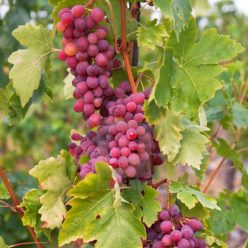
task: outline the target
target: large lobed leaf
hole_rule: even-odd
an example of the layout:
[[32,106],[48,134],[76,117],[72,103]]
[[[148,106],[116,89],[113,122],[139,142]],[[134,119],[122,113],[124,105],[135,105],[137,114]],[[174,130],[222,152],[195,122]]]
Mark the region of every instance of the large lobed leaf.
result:
[[104,163],[97,163],[96,168],[96,174],[88,174],[85,179],[79,182],[69,193],[73,198],[70,202],[71,208],[68,212],[59,235],[59,244],[62,245],[81,238],[86,242],[97,240],[95,247],[100,248],[114,247],[118,248],[131,247],[142,247],[141,237],[145,237],[145,230],[140,220],[133,215],[133,206],[123,201],[116,205],[115,206],[116,187],[111,189],[109,183],[112,178],[112,172],[108,165]]
[[20,26],[15,30],[13,32],[13,36],[19,41],[21,45],[28,47],[26,50],[22,49],[12,53],[9,58],[9,62],[13,64],[13,66],[10,72],[9,77],[13,82],[13,86],[17,94],[20,98],[22,106],[24,107],[32,96],[34,91],[39,88],[39,85],[42,71],[45,67],[48,61],[49,56],[53,48],[52,43],[52,39],[50,31],[46,28],[32,24],[26,24],[25,26]]
[[66,213],[66,209],[64,204],[64,200],[65,194],[68,189],[71,185],[71,182],[67,174],[67,166],[65,160],[61,155],[56,158],[52,157],[46,160],[40,161],[39,164],[34,167],[29,173],[38,180],[40,185],[43,190],[46,190],[46,192],[40,196],[40,201],[42,205],[38,212],[41,214],[41,221],[44,222],[44,226],[48,228],[53,229],[56,227],[60,227],[63,219]]
[[[166,78],[161,77],[155,87],[155,100],[159,107],[167,105],[168,97],[164,101],[161,91],[165,85],[170,85],[170,90],[171,98],[169,99],[172,103],[173,109],[179,112],[186,111],[189,116],[195,116],[198,112],[199,107],[212,98],[217,90],[221,87],[221,83],[216,78],[225,68],[218,63],[231,59],[244,50],[242,46],[228,36],[218,35],[215,29],[209,29],[204,33],[198,42],[195,42],[197,34],[197,28],[194,19],[192,18],[185,29],[180,34],[178,41],[175,32],[172,32],[167,43],[167,50],[171,51],[173,57],[165,59],[165,66],[162,67],[162,73],[165,69]],[[169,95],[168,91],[165,96]],[[167,51],[167,56],[170,56]]]

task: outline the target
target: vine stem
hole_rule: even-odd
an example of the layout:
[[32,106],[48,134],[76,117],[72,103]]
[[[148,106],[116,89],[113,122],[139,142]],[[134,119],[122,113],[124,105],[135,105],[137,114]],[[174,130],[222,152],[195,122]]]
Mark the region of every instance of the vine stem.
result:
[[86,8],[87,8],[94,4],[96,0],[90,0],[83,6]]
[[[9,194],[14,205],[14,207],[17,213],[22,217],[23,215],[23,209],[19,207],[20,204],[18,199],[5,173],[1,165],[0,167],[0,176]],[[37,248],[43,248],[43,246],[41,245],[40,241],[36,236],[34,229],[31,227],[27,226],[27,228],[29,232],[36,244]]]
[[171,196],[169,191],[169,187],[170,187],[171,182],[168,178],[167,183],[167,192],[166,205],[166,209],[169,209],[170,205],[170,200]]
[[215,177],[219,171],[221,167],[224,163],[226,159],[224,158],[222,158],[216,169],[212,172],[207,181],[204,187],[203,188],[202,192],[205,193],[206,193]]
[[125,66],[130,84],[133,93],[137,93],[136,85],[134,79],[128,54],[127,43],[127,36],[126,29],[127,31],[126,24],[126,1],[124,0],[120,0],[121,16],[121,43],[120,52],[123,58]]
[[167,183],[167,179],[164,179],[158,182],[153,184],[152,187],[156,189],[163,184]]

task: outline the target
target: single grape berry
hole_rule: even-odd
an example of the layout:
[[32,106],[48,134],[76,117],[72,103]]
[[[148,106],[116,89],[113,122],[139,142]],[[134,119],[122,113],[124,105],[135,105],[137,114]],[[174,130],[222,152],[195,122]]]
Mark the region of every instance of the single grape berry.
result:
[[171,237],[168,235],[164,235],[162,239],[162,242],[165,247],[167,247],[171,245],[172,243]]
[[57,31],[63,33],[65,29],[65,26],[61,21],[57,23],[56,26]]
[[71,42],[69,43],[67,43],[64,49],[65,54],[68,56],[74,56],[77,52],[77,48],[75,44]]
[[62,14],[61,18],[61,22],[65,25],[67,26],[73,23],[74,19],[71,13],[67,12],[63,14]]
[[90,16],[96,23],[97,23],[101,22],[104,18],[104,14],[102,10],[98,8],[95,8],[91,11]]
[[71,10],[72,15],[76,18],[80,17],[84,14],[85,10],[85,8],[84,7],[80,5],[75,5],[77,6],[73,6]]
[[175,230],[170,233],[170,237],[173,242],[177,242],[181,240],[182,236],[182,234],[179,230]]
[[161,227],[162,232],[166,233],[170,233],[172,229],[172,222],[168,220],[165,220],[167,221],[163,221],[160,225],[160,229]]
[[173,206],[170,206],[169,211],[170,216],[173,217],[178,216],[180,212],[179,208],[175,205],[171,205]]

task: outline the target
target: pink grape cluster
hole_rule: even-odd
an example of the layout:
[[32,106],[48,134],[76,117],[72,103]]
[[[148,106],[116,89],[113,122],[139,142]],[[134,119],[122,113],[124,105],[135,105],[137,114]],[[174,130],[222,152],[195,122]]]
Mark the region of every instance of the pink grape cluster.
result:
[[110,97],[113,93],[113,91],[109,84],[109,78],[111,75],[114,67],[119,66],[119,62],[115,58],[115,49],[110,45],[106,39],[108,31],[105,27],[98,25],[103,21],[105,16],[103,11],[98,8],[94,8],[89,15],[84,16],[86,13],[85,7],[78,5],[71,8],[64,8],[59,13],[60,20],[57,24],[57,31],[63,33],[63,38],[62,42],[63,48],[58,54],[58,58],[65,61],[71,72],[75,77],[72,83],[75,88],[74,94],[73,95],[76,100],[73,111],[82,113],[89,127],[95,127],[99,125],[101,121],[101,115],[97,112],[101,107],[105,97]]
[[[132,178],[136,177],[143,178],[151,178],[151,173],[149,165],[155,166],[163,163],[163,158],[160,152],[158,144],[155,140],[153,134],[153,128],[146,123],[143,110],[143,105],[150,93],[150,88],[142,93],[131,94],[131,88],[128,81],[122,82],[118,87],[114,89],[110,86],[109,81],[113,70],[117,65],[114,48],[110,45],[106,39],[108,33],[105,27],[99,25],[104,19],[105,15],[101,9],[95,8],[85,15],[85,7],[78,5],[71,8],[64,8],[59,13],[60,20],[57,25],[57,30],[63,34],[63,39],[62,43],[64,47],[59,53],[58,56],[61,60],[65,60],[72,73],[75,77],[72,83],[75,88],[74,95],[76,99],[74,106],[74,111],[82,113],[89,127],[94,128],[98,127],[97,131],[90,131],[85,138],[78,134],[72,135],[72,139],[76,142],[70,144],[69,149],[79,166],[79,171],[82,179],[89,173],[95,173],[95,163],[101,161],[109,163],[118,173],[122,178]],[[82,165],[81,161],[86,154],[90,160]]]
[[207,246],[205,240],[195,237],[195,233],[203,229],[203,225],[199,220],[191,218],[183,218],[177,205],[173,205],[167,210],[161,211],[158,217],[158,221],[149,228],[147,230],[147,240],[143,241],[143,247],[146,248],[206,248]]
[[[83,179],[88,173],[95,172],[95,163],[101,161],[109,163],[112,167],[116,169],[119,175],[125,178],[143,177],[143,175],[148,173],[148,165],[150,162],[154,166],[159,165],[163,163],[163,158],[160,152],[159,147],[153,136],[153,129],[146,123],[143,111],[143,107],[144,101],[148,94],[139,93],[126,96],[125,94],[130,92],[130,87],[127,82],[123,82],[114,92],[115,97],[118,96],[118,99],[113,99],[105,103],[107,111],[107,115],[103,119],[102,123],[96,132],[90,131],[85,138],[77,134],[72,134],[72,139],[81,143],[77,145],[74,143],[70,145],[70,153],[75,156],[76,161],[80,161],[80,158],[86,154],[88,155],[90,159],[87,163],[80,165],[80,174]],[[120,92],[124,94],[121,98]]]

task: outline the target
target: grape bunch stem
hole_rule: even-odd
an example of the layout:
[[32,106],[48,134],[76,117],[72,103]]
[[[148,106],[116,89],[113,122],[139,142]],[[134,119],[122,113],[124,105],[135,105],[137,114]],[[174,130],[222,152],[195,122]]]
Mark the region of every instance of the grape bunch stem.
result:
[[126,1],[124,0],[120,0],[121,16],[121,44],[120,51],[124,61],[125,66],[130,84],[132,91],[132,93],[136,94],[137,92],[137,90],[133,75],[131,68],[131,66],[128,54],[127,45],[126,20]]

